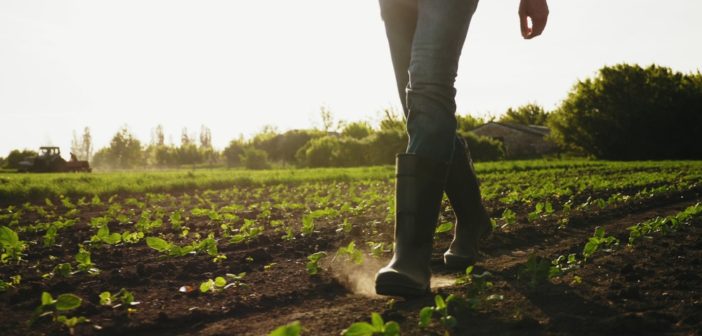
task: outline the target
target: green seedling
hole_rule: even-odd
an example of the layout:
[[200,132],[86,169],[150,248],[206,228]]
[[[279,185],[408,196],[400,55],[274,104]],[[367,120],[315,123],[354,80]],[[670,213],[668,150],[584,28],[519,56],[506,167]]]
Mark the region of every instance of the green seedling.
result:
[[383,242],[378,242],[378,243],[370,241],[366,243],[370,249],[371,253],[371,256],[375,258],[381,258],[383,254],[391,252],[391,246],[389,247]]
[[147,237],[146,242],[148,246],[157,251],[172,257],[177,257],[184,256],[191,253],[201,252],[205,252],[209,255],[214,257],[218,256],[218,250],[216,241],[213,234],[210,234],[207,238],[200,241],[196,241],[187,246],[179,246],[173,243],[171,243],[161,238],[155,237]]
[[48,227],[46,232],[44,236],[43,237],[43,243],[45,247],[49,247],[55,244],[55,242],[57,235],[58,230],[57,226],[52,224]]
[[518,271],[518,279],[524,281],[528,282],[529,286],[534,287],[548,280],[551,273],[551,262],[545,259],[535,255],[530,255],[528,259],[526,264]]
[[515,224],[517,219],[516,214],[516,213],[509,209],[505,209],[502,214],[501,218],[502,224],[502,228]]
[[122,235],[118,233],[111,233],[107,224],[102,224],[98,229],[97,233],[91,237],[91,243],[104,243],[110,245],[116,245],[122,241]]
[[635,225],[628,228],[630,232],[628,239],[628,245],[633,246],[637,241],[654,233],[667,234],[678,230],[685,224],[689,224],[690,220],[702,215],[702,203],[698,203],[689,207],[677,214],[665,217],[658,217]]
[[16,261],[18,262],[22,260],[22,253],[26,248],[27,246],[25,242],[19,239],[19,237],[17,233],[8,227],[4,226],[0,226],[0,247],[2,247],[2,252],[0,255],[0,262],[5,263],[9,261]]
[[[446,222],[446,223],[441,224],[436,227],[435,232],[436,234],[440,234],[449,232],[453,229],[454,225],[454,224],[450,222]],[[438,236],[435,236],[435,238],[438,238]]]
[[281,239],[288,241],[295,239],[294,233],[292,228],[289,227],[285,229],[286,233],[285,235],[281,236]]
[[131,308],[132,307],[140,304],[140,302],[136,301],[134,295],[129,291],[124,288],[117,292],[113,294],[108,291],[105,291],[99,294],[99,299],[100,305],[107,306],[116,309],[121,307],[126,309],[128,313],[132,313],[136,311],[135,309]]
[[249,219],[245,219],[243,225],[239,228],[238,233],[231,237],[230,242],[236,244],[254,239],[254,238],[264,232],[265,228],[262,226],[258,226],[255,221]]
[[91,253],[81,245],[79,245],[79,251],[75,257],[77,263],[77,267],[79,271],[85,272],[91,275],[96,275],[100,273],[100,270],[97,268],[95,266],[91,259]]
[[121,234],[121,241],[127,244],[133,244],[137,243],[143,239],[144,237],[144,233],[140,231],[136,232],[132,232],[126,231]]
[[493,287],[493,283],[488,279],[492,277],[492,275],[490,272],[486,271],[480,274],[473,274],[474,269],[472,265],[466,268],[465,275],[461,276],[457,278],[455,284],[461,286],[467,286],[470,294],[477,296],[477,295],[481,294],[486,290]]
[[220,276],[221,277],[217,277],[213,280],[214,279],[208,279],[208,280],[201,283],[199,287],[200,292],[204,293],[211,292],[215,292],[224,289],[227,284],[227,282],[225,278]]
[[18,286],[21,282],[21,275],[10,276],[10,282],[6,282],[2,280],[0,280],[0,292],[3,292],[12,287]]
[[352,226],[352,225],[348,220],[346,217],[344,220],[339,226],[336,231],[339,232],[343,232],[347,234],[351,232],[353,227]]
[[428,328],[432,319],[438,316],[440,324],[447,328],[452,329],[457,325],[457,321],[454,316],[450,315],[448,309],[448,305],[458,298],[451,294],[445,299],[439,295],[435,295],[435,306],[430,306],[424,307],[420,310],[419,319],[419,326],[422,328]]
[[308,261],[306,265],[306,267],[308,274],[312,276],[317,275],[319,271],[319,267],[318,263],[321,258],[325,256],[326,256],[326,252],[321,251],[312,254],[307,257]]
[[394,321],[385,322],[380,314],[373,312],[371,315],[371,323],[363,322],[356,322],[340,333],[344,336],[373,336],[377,335],[384,336],[400,336],[400,327],[398,323]]
[[552,261],[552,266],[549,271],[549,278],[563,275],[568,272],[580,267],[580,262],[577,258],[577,254],[573,253],[567,256],[561,255],[557,258]]
[[181,227],[184,222],[182,218],[183,209],[178,209],[180,210],[175,211],[169,215],[169,221],[171,225],[172,229],[177,231],[181,229]]
[[360,250],[356,248],[355,241],[351,241],[348,245],[344,247],[340,247],[337,252],[336,256],[346,256],[355,263],[359,265],[363,263],[364,259],[363,254]]
[[99,206],[103,204],[99,196],[98,195],[94,195],[91,200],[91,204],[94,206]]
[[229,281],[229,283],[224,286],[224,290],[225,289],[232,287],[237,287],[246,286],[246,285],[243,281],[244,277],[246,276],[246,272],[242,272],[238,274],[227,273],[225,276]]
[[33,324],[36,319],[47,316],[53,316],[53,320],[58,323],[65,325],[69,330],[72,335],[74,332],[73,328],[78,324],[87,322],[90,320],[82,316],[70,318],[62,314],[68,311],[73,310],[81,306],[82,302],[81,298],[73,294],[60,294],[55,300],[49,292],[43,292],[41,298],[41,305],[36,308],[34,316],[30,321],[30,325]]
[[583,249],[582,255],[583,255],[585,261],[593,255],[598,250],[602,247],[608,248],[613,245],[618,245],[619,241],[616,237],[610,236],[605,236],[605,230],[601,227],[597,227],[592,237],[589,238],[586,244]]
[[314,222],[314,218],[311,214],[307,214],[303,216],[302,221],[302,233],[306,235],[308,235],[314,232],[314,227],[315,229]]
[[43,278],[45,278],[49,279],[58,276],[65,278],[67,278],[71,276],[77,272],[74,272],[70,263],[60,263],[53,268],[52,272],[42,275]]
[[295,321],[287,325],[278,327],[267,335],[270,336],[300,336],[302,329],[301,325],[299,321]]

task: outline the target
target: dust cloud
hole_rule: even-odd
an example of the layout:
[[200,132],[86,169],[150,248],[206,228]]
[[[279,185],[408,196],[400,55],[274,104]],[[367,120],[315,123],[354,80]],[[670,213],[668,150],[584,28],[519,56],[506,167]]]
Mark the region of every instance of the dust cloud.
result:
[[[324,267],[329,270],[333,277],[342,285],[352,293],[369,297],[381,297],[375,293],[375,276],[378,270],[386,265],[389,261],[368,257],[366,256],[362,264],[359,265],[345,258],[334,258]],[[434,275],[431,280],[431,288],[434,289],[451,286],[455,284],[456,278],[452,276],[440,275]]]

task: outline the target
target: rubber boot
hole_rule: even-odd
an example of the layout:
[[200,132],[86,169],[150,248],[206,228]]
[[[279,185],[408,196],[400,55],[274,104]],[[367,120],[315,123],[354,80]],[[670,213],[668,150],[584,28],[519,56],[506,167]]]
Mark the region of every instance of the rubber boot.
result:
[[445,190],[456,217],[455,232],[454,239],[444,255],[445,265],[449,268],[463,270],[477,261],[478,257],[478,249],[480,240],[489,235],[492,231],[491,221],[482,203],[479,187],[467,146],[463,139],[457,138],[452,160],[449,171]]
[[424,159],[413,154],[398,154],[396,163],[395,228],[394,236],[395,240],[394,256],[388,265],[381,269],[376,275],[375,284],[376,293],[382,295],[409,297],[424,295],[430,293],[430,280],[431,276],[430,265],[433,237],[441,205],[441,201],[448,168],[447,164]]

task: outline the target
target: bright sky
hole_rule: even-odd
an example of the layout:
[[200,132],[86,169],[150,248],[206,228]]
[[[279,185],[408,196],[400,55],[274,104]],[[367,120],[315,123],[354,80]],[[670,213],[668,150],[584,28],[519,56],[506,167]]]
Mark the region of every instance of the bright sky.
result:
[[[35,149],[44,144],[60,145],[67,154],[72,131],[91,127],[96,149],[106,146],[119,127],[125,124],[144,142],[149,142],[151,129],[161,123],[177,144],[183,127],[196,134],[202,124],[211,128],[215,147],[220,149],[242,133],[247,138],[269,124],[282,130],[320,126],[319,107],[325,104],[337,119],[378,121],[381,109],[399,105],[385,35],[376,0],[197,0],[79,0],[4,0],[0,2],[0,157],[17,147]],[[552,0],[550,22],[544,35],[533,41],[521,40],[516,12],[518,0],[482,0],[472,22],[457,81],[459,114],[499,115],[509,107],[534,102],[553,109],[577,80],[592,76],[600,67],[621,62],[664,65],[683,72],[702,70],[702,19],[702,0]]]

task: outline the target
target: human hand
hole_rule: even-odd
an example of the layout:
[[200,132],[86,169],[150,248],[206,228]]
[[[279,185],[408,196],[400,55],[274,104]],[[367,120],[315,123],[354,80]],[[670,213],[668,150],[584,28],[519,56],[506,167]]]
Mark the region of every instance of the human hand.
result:
[[[524,39],[531,39],[542,34],[546,25],[549,12],[548,6],[546,0],[520,0],[519,12],[521,32]],[[528,18],[532,19],[530,28]]]

